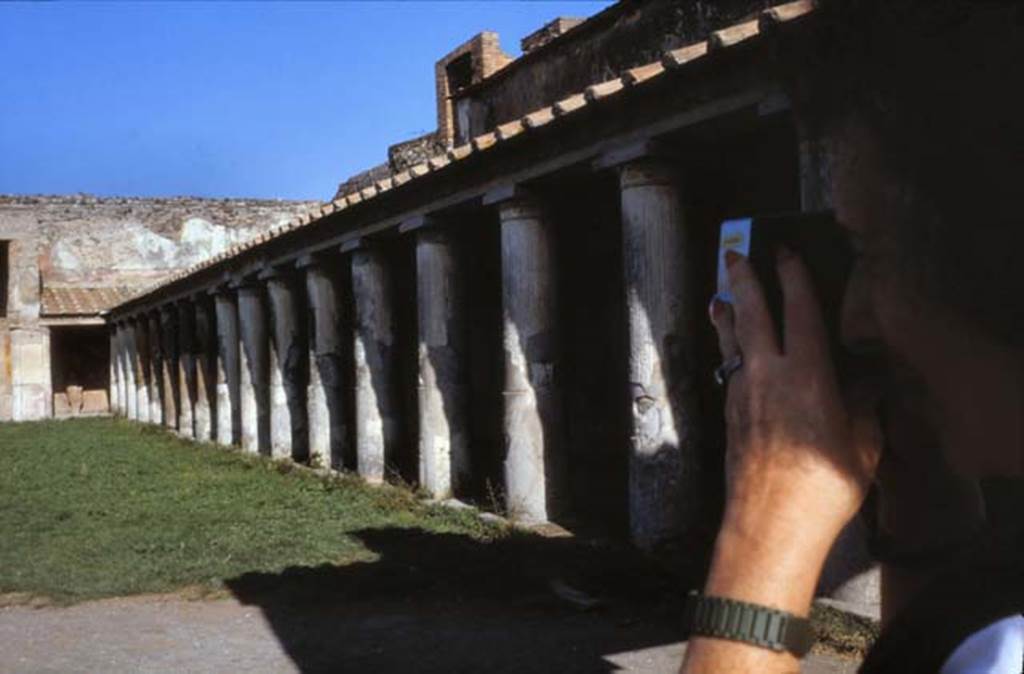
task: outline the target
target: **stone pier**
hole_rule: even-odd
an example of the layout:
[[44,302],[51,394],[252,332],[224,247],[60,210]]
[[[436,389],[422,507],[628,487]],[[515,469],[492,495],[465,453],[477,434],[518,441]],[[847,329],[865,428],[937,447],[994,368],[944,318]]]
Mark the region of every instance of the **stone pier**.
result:
[[631,440],[629,451],[629,517],[632,540],[641,549],[652,550],[657,544],[676,537],[695,524],[699,505],[699,375],[696,362],[698,331],[697,292],[691,279],[693,268],[677,176],[670,166],[656,160],[640,160],[619,167],[625,284],[627,305],[629,390],[632,418]]
[[513,518],[525,522],[546,522],[557,507],[563,430],[561,393],[557,371],[559,343],[558,311],[553,232],[536,201],[519,195],[500,202],[503,327],[503,340],[505,367],[503,428],[506,446],[504,469],[508,511]]
[[159,310],[149,314],[148,323],[149,373],[148,377],[149,391],[149,423],[162,425],[164,421],[164,410],[162,398],[163,392],[163,358]]
[[143,315],[133,319],[135,384],[136,388],[136,420],[143,423],[148,423],[150,419],[151,405],[149,400],[151,368],[150,364],[151,354],[149,350],[149,325],[147,316]]
[[338,279],[316,258],[304,257],[296,265],[305,272],[306,290],[312,320],[309,338],[309,380],[307,398],[310,461],[315,466],[339,469],[343,468],[343,458],[347,455],[348,423],[343,406],[344,314]]
[[194,345],[195,379],[194,427],[196,440],[203,442],[213,441],[216,437],[217,355],[216,330],[216,320],[211,300],[202,292],[194,298],[195,318],[195,340]]
[[307,351],[299,293],[292,278],[271,269],[260,277],[265,280],[269,301],[271,322],[269,363],[271,456],[278,458],[292,458],[303,461],[308,460],[309,448],[306,418],[306,375]]
[[178,430],[178,383],[179,379],[178,364],[178,315],[173,305],[167,305],[160,310],[160,332],[162,356],[161,369],[161,377],[163,412],[163,424],[167,429]]
[[120,390],[121,378],[118,368],[119,357],[118,328],[116,325],[111,325],[109,331],[109,377],[108,388],[109,392],[108,397],[109,410],[112,415],[119,416],[122,414]]
[[355,437],[358,474],[370,483],[378,483],[384,480],[386,461],[396,449],[399,438],[399,424],[396,394],[392,369],[395,364],[394,314],[391,306],[392,292],[388,266],[382,251],[371,249],[357,249],[351,255],[351,283],[355,310],[354,341],[354,383]]
[[216,365],[216,441],[220,444],[226,446],[241,444],[240,337],[238,322],[238,312],[237,297],[233,290],[226,288],[219,288],[214,294],[216,326],[216,344],[217,350]]
[[189,439],[196,439],[195,418],[196,393],[195,320],[195,306],[189,301],[185,300],[177,303],[178,327],[178,373],[178,432],[181,437]]
[[241,445],[243,450],[248,452],[269,454],[271,450],[270,425],[269,348],[264,286],[256,281],[238,286],[238,319],[242,348],[240,352],[240,391]]
[[470,482],[469,435],[467,413],[466,369],[468,356],[465,335],[466,306],[456,247],[449,232],[437,226],[417,231],[416,240],[417,300],[418,304],[418,388],[419,432],[418,441],[420,485],[433,497],[443,499],[459,494]]
[[121,333],[122,337],[122,362],[124,369],[125,399],[125,417],[130,420],[137,420],[138,416],[137,409],[137,388],[135,380],[136,362],[134,327],[132,320],[127,320],[122,323]]

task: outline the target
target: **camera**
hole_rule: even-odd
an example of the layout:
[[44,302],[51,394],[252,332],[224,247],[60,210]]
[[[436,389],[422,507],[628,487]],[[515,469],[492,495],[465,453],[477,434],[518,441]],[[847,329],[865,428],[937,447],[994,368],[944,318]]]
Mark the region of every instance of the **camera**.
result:
[[840,321],[844,292],[853,262],[853,250],[848,236],[831,211],[826,212],[779,214],[726,220],[721,225],[718,258],[717,296],[721,301],[732,302],[725,265],[725,252],[732,250],[747,257],[759,278],[768,308],[772,316],[781,349],[785,349],[783,323],[783,295],[776,269],[776,255],[780,246],[785,246],[800,257],[808,269],[818,298],[835,361],[838,365],[845,357],[840,340]]

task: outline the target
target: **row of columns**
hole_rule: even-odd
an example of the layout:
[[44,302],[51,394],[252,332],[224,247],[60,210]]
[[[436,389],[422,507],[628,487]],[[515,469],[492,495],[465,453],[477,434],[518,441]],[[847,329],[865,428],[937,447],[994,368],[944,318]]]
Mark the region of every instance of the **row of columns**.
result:
[[[393,371],[399,361],[393,272],[385,253],[371,245],[359,245],[332,267],[321,258],[306,256],[289,269],[273,268],[199,296],[116,322],[112,336],[115,411],[133,420],[164,424],[186,437],[238,446],[247,451],[339,468],[351,437],[358,474],[370,482],[381,482],[400,435],[399,398]],[[676,176],[667,165],[642,159],[619,167],[626,297],[629,326],[629,404],[632,409],[629,472],[630,518],[634,542],[647,549],[678,533],[694,514],[697,501],[696,299],[688,277],[690,251]],[[540,201],[512,190],[493,200],[500,222],[504,371],[503,391],[504,483],[509,514],[520,521],[544,522],[557,512],[566,473],[559,300],[556,269],[559,258],[553,225]],[[474,469],[469,437],[467,332],[466,279],[452,229],[426,218],[415,227],[418,354],[418,458],[420,487],[439,499],[462,493]]]

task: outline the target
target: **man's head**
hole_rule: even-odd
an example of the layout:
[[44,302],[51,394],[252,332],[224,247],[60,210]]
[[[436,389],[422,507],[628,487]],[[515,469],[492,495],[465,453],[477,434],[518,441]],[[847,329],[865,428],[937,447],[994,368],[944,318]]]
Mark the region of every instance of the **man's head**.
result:
[[[1024,264],[1017,260],[1024,248],[1024,223],[1020,195],[1024,193],[1024,89],[1018,85],[1024,61],[1024,3],[1008,1],[946,0],[820,0],[816,26],[783,49],[796,60],[792,88],[798,115],[806,132],[826,139],[832,148],[834,200],[838,219],[853,231],[860,252],[844,305],[844,336],[850,346],[883,350],[899,371],[903,389],[917,393],[936,415],[949,415],[957,404],[989,405],[984,390],[960,397],[965,377],[1020,353],[1024,343]],[[999,457],[978,457],[978,472],[1002,472],[1008,467]]]

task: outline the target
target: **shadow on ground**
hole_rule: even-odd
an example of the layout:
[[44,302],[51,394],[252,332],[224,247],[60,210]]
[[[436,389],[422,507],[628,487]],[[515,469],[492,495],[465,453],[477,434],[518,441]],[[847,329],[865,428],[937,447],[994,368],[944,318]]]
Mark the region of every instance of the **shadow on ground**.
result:
[[680,641],[678,625],[684,584],[633,552],[573,539],[516,534],[487,544],[462,535],[429,533],[421,530],[391,528],[359,531],[355,535],[378,556],[378,561],[341,566],[295,567],[278,574],[249,573],[227,581],[228,587],[242,603],[259,607],[290,657],[302,672],[478,672],[616,672],[607,656]]

